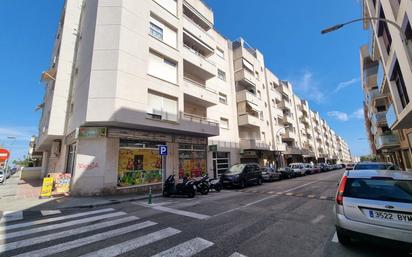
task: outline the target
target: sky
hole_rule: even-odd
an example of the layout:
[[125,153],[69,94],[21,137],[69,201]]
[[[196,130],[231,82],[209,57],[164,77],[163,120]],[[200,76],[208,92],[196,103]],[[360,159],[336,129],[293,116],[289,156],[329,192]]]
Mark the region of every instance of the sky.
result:
[[[263,53],[265,57],[265,65],[281,79],[291,81],[296,95],[308,100],[311,108],[319,112],[332,128],[348,142],[353,154],[358,155],[369,154],[361,108],[363,97],[360,84],[359,47],[368,42],[368,33],[362,30],[362,23],[348,26],[331,34],[321,35],[319,30],[332,25],[362,16],[359,0],[313,0],[309,1],[295,0],[204,0],[215,13],[215,28],[228,39],[233,40],[242,37],[251,45]],[[48,69],[51,62],[51,53],[64,0],[2,0],[0,10],[0,75],[0,81],[2,110],[0,121],[0,145],[12,150],[11,159],[18,159],[27,154],[29,140],[32,135],[37,135],[41,111],[35,111],[36,106],[43,102],[44,86],[40,81],[41,72]],[[15,140],[7,138],[15,136]]]

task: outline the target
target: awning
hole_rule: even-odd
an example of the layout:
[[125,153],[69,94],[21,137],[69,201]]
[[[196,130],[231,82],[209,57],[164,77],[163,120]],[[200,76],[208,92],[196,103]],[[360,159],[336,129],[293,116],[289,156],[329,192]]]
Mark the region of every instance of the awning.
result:
[[46,71],[42,72],[41,77],[41,81],[43,81],[43,82],[52,80],[55,81],[56,79],[57,70],[56,68],[52,68]]
[[260,110],[258,106],[248,101],[246,103],[248,108],[249,108],[253,111],[257,113],[260,113]]

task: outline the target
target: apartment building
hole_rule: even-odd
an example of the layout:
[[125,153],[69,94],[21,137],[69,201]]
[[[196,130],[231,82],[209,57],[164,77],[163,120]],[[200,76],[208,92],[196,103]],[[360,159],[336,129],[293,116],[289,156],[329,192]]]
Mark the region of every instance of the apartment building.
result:
[[[149,186],[160,187],[163,179],[169,175],[197,177],[207,174],[211,177],[216,177],[234,163],[254,161],[264,165],[283,166],[295,161],[313,161],[346,162],[351,160],[344,155],[338,160],[327,154],[323,131],[317,131],[321,140],[317,141],[314,133],[312,112],[307,102],[294,94],[290,83],[279,79],[265,67],[264,55],[242,39],[231,41],[225,38],[214,29],[214,15],[209,7],[199,0],[90,1],[76,0],[67,0],[59,23],[50,68],[41,75],[46,87],[36,147],[36,151],[42,152],[42,174],[64,172],[72,174],[71,192],[75,195],[109,194],[136,191],[147,191]],[[158,146],[167,146],[167,155],[160,155]],[[316,112],[316,118],[320,127],[320,117]],[[317,148],[324,149],[320,155]]]
[[411,26],[412,16],[412,2],[397,0],[384,1],[374,0],[364,0],[363,5],[364,18],[371,18],[375,17],[392,21],[398,25],[399,29],[395,26],[383,21],[364,21],[364,29],[370,30],[370,43],[361,47],[360,53],[361,63],[362,85],[365,95],[364,105],[365,125],[371,150],[381,161],[389,161],[395,163],[403,169],[412,169],[411,153],[412,139],[412,104],[409,99],[412,94],[412,58],[412,30]]

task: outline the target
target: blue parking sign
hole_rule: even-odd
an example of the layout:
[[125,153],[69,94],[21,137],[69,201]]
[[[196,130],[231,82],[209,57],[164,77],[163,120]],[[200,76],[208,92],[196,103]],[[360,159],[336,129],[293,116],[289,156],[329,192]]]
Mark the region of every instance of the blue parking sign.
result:
[[168,155],[168,150],[166,145],[160,145],[159,148],[159,155],[164,156]]

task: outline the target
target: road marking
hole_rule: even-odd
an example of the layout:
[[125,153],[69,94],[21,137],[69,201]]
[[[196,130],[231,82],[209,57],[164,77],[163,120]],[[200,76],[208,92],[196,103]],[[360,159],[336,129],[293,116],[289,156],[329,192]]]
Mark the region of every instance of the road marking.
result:
[[130,251],[149,244],[177,234],[182,232],[178,230],[170,227],[165,229],[148,234],[128,241],[111,246],[82,256],[83,257],[96,257],[94,256],[103,257],[113,257]]
[[178,215],[185,216],[193,218],[203,220],[203,219],[207,219],[211,216],[207,215],[201,214],[187,211],[179,210],[166,207],[162,206],[153,206],[152,208],[156,210],[172,213]]
[[319,215],[318,216],[310,222],[313,224],[315,224],[319,222],[324,218],[325,218],[325,215],[321,215],[323,214]]
[[316,196],[312,194],[307,196],[309,198],[314,198]]
[[275,192],[273,191],[269,191],[268,194],[273,194]]
[[327,199],[329,197],[325,196],[320,196],[320,199],[323,200]]
[[40,211],[42,215],[43,216],[48,216],[52,215],[61,214],[61,211],[59,210],[42,210]]
[[167,250],[157,254],[151,257],[189,257],[194,255],[200,252],[213,245],[214,243],[211,242],[201,238],[195,238],[193,239],[188,241],[171,248]]
[[31,246],[32,245],[47,242],[53,240],[83,233],[88,232],[95,230],[112,226],[121,224],[132,221],[139,220],[135,217],[127,217],[111,221],[103,222],[91,225],[81,227],[56,233],[49,234],[28,239],[5,244],[0,246],[0,253],[17,249],[23,247]]
[[128,233],[152,226],[158,223],[148,221],[136,224],[118,229],[108,231],[101,233],[95,234],[91,236],[59,244],[45,248],[24,253],[15,256],[24,257],[28,256],[33,257],[38,257],[47,256],[69,250],[79,247],[87,245],[93,243],[101,241]]
[[332,242],[337,243],[339,242],[337,237],[337,233],[335,232],[332,239],[331,240]]
[[114,209],[112,208],[108,208],[106,209],[102,209],[88,212],[84,212],[70,215],[62,216],[51,218],[27,222],[11,225],[0,226],[0,232],[6,229],[9,230],[17,228],[21,228],[31,226],[43,224],[51,222],[64,220],[67,219],[80,217],[89,215],[102,213],[105,212],[114,211]]
[[75,225],[82,224],[89,222],[92,222],[108,218],[111,218],[116,217],[127,214],[124,212],[114,212],[116,213],[111,213],[102,215],[85,218],[79,220],[75,220],[63,223],[45,226],[29,229],[27,229],[15,232],[3,234],[2,236],[0,233],[0,240],[3,239],[8,239],[16,237],[28,235],[55,229],[58,229]]
[[313,181],[308,183],[292,188],[287,190],[282,192],[282,193],[286,193],[294,190],[299,189],[312,184],[319,182],[320,181]]
[[228,257],[248,257],[237,252],[236,252],[231,255]]
[[3,215],[1,219],[0,218],[0,223],[8,222],[13,221],[22,220],[23,218],[23,212],[21,211],[3,211]]
[[294,194],[292,193],[286,193],[286,196],[292,196]]
[[210,218],[210,216],[193,212],[185,211],[171,208],[159,205],[152,205],[144,204],[137,202],[132,203],[138,205],[139,205],[150,208],[160,211],[171,213],[178,215],[189,217],[202,220]]

